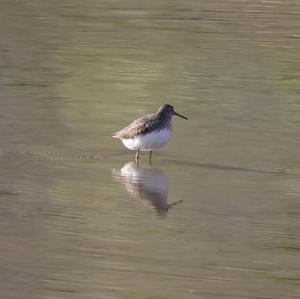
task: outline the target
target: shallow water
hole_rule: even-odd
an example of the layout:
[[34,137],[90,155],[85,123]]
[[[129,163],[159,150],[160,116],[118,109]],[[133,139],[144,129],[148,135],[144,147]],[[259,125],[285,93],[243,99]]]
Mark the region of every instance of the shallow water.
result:
[[[298,298],[300,291],[299,201],[300,197],[300,104],[299,99],[300,87],[300,4],[296,1],[185,1],[50,1],[5,1],[0,4],[0,64],[0,166],[1,298],[181,298]],[[154,111],[163,103],[173,104],[178,112],[188,116],[189,121],[174,117],[172,140],[164,149],[153,153],[153,164],[149,165],[146,153],[142,153],[140,165],[132,163],[135,155],[110,136],[137,117]]]

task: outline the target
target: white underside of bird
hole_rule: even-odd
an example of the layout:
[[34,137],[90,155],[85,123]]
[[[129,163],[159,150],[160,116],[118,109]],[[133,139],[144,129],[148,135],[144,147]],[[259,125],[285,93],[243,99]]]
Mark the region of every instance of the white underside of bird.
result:
[[125,147],[126,147],[131,150],[151,151],[158,148],[163,147],[169,140],[171,136],[171,130],[170,128],[166,128],[158,131],[156,130],[146,134],[142,134],[138,135],[133,138],[129,139],[121,139]]

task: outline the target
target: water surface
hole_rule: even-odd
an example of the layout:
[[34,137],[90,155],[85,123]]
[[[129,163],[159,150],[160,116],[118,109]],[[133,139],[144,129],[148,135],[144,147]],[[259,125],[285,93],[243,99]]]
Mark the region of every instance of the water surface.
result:
[[[300,117],[299,86],[300,6],[298,1],[115,1],[2,1],[0,12],[0,89],[0,166],[1,298],[121,298],[212,298],[298,298],[300,291],[299,197],[300,193]],[[132,163],[135,155],[110,136],[136,118],[154,111],[163,103],[173,104],[178,112],[189,117],[189,121],[174,118],[174,136],[166,147],[154,153],[152,166],[143,152],[140,166]]]

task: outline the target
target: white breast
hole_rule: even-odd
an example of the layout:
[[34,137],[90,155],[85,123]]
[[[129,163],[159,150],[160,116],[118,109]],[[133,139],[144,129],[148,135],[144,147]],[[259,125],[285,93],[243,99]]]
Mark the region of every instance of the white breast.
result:
[[137,150],[139,149],[143,151],[148,151],[159,148],[165,145],[169,140],[171,136],[171,130],[169,129],[162,129],[164,130],[156,131],[143,135],[139,135],[134,138],[130,139],[122,139],[123,144],[129,149],[133,150]]

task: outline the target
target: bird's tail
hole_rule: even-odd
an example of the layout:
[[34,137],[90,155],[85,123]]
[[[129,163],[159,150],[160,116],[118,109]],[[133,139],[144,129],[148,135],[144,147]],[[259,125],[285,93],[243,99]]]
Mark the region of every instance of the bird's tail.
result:
[[114,133],[113,133],[112,137],[115,138],[119,138],[118,133],[119,135],[119,131]]

